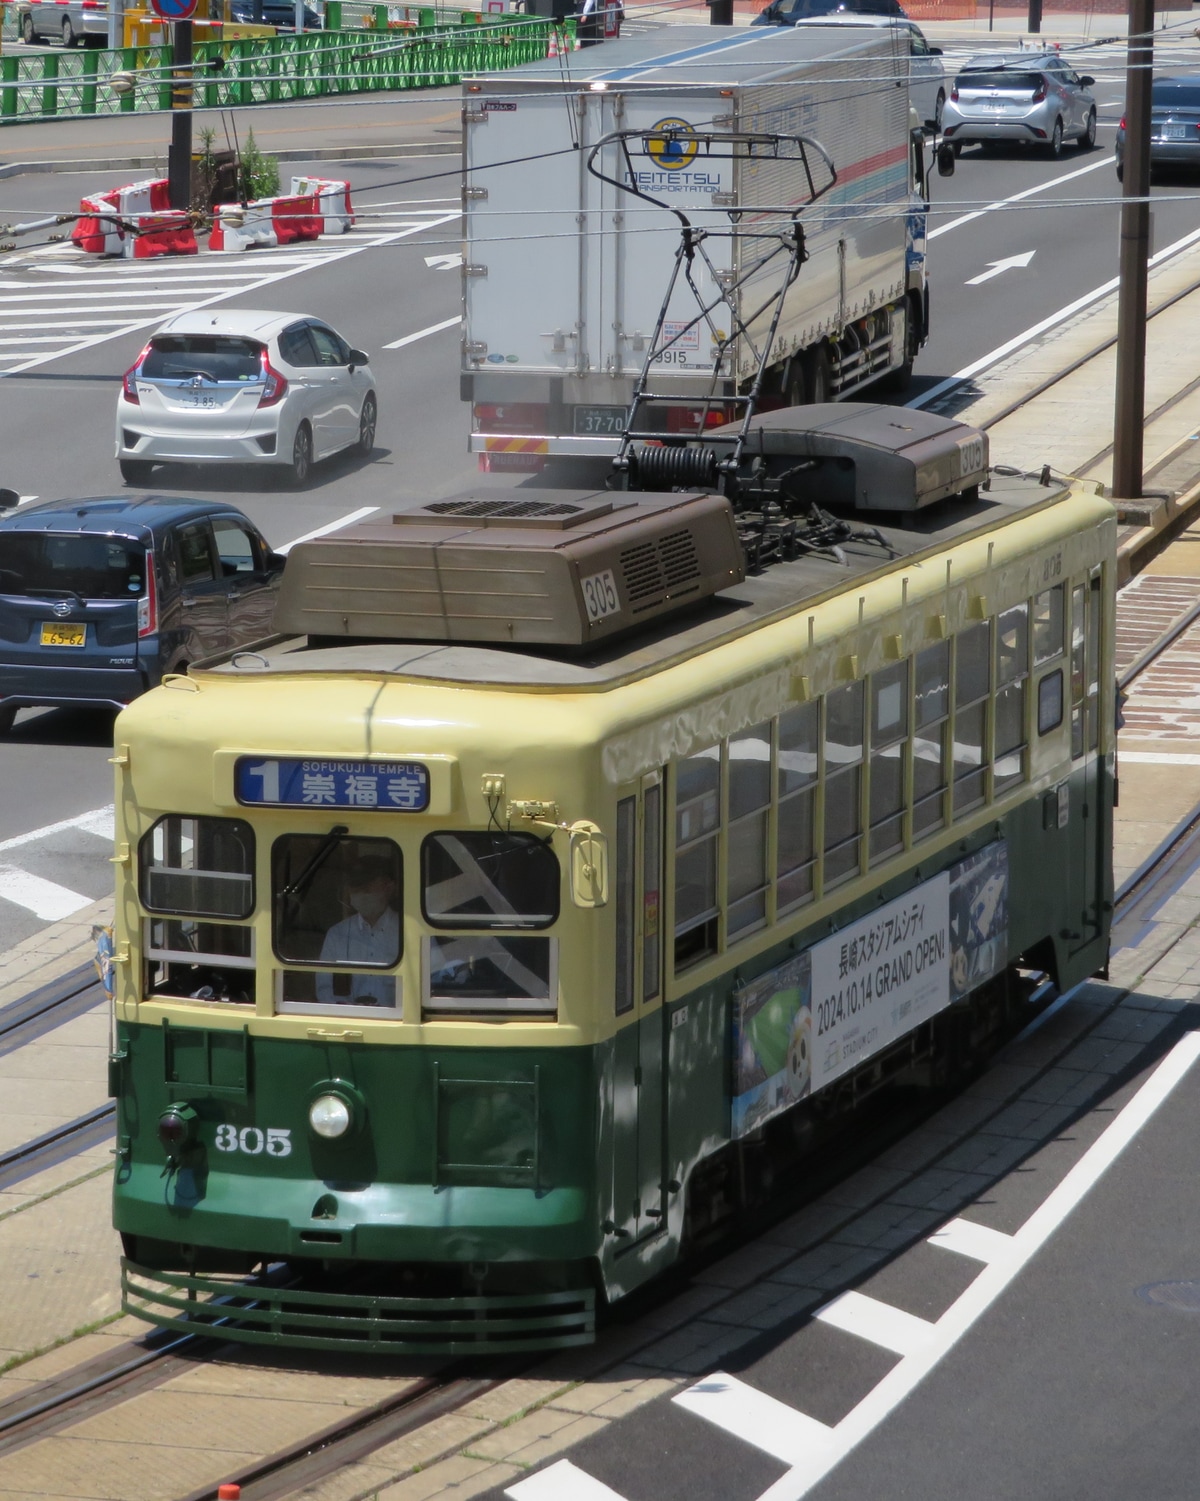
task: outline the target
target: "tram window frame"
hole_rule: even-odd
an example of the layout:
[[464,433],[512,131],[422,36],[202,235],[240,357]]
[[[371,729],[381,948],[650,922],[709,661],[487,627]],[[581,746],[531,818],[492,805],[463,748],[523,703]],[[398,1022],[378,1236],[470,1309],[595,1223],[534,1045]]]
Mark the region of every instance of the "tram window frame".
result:
[[[930,644],[915,654],[914,667],[912,842],[916,843],[932,835],[946,824],[946,798],[949,781],[948,758],[952,669],[950,641],[944,640]],[[936,748],[937,784],[922,785],[922,768],[935,764],[935,758],[922,753],[925,746]]]
[[1084,724],[1086,629],[1086,607],[1087,585],[1082,583],[1072,586],[1069,626],[1070,634],[1070,685],[1071,751],[1072,759],[1079,759],[1085,752]]
[[[727,942],[732,943],[766,926],[768,920],[770,819],[774,762],[772,725],[769,719],[730,736],[725,747],[727,813],[725,910]],[[751,746],[765,748],[765,758],[756,751],[745,755],[742,748]]]
[[[821,767],[822,699],[816,698],[788,707],[777,717],[775,774],[776,848],[775,868],[776,916],[796,910],[814,899],[817,864],[817,812]],[[811,757],[811,771],[803,764]]]
[[[560,914],[562,877],[561,866],[549,840],[526,831],[494,830],[434,830],[423,839],[420,852],[421,911],[426,923],[440,930],[522,930],[542,930],[553,926]],[[450,860],[454,858],[443,842],[452,839],[458,841],[480,870],[482,879],[487,880],[479,856],[471,855],[471,842],[490,841],[497,846],[504,840],[511,845],[511,853],[525,849],[546,867],[546,875],[542,879],[551,910],[544,912],[509,911],[468,912],[458,911],[431,911],[429,906],[430,866],[435,850]],[[506,895],[492,882],[499,896]],[[499,851],[491,853],[502,859]]]
[[1041,677],[1038,686],[1038,735],[1043,736],[1059,728],[1063,722],[1064,710],[1063,671],[1061,667]]
[[1035,595],[1031,619],[1031,630],[1033,641],[1033,664],[1035,669],[1053,660],[1063,653],[1066,615],[1064,585],[1060,583]]
[[[276,972],[275,1010],[280,1013],[398,1017],[401,1013],[401,981],[396,971],[404,954],[404,864],[401,846],[388,836],[291,830],[276,837],[271,848],[271,931],[273,952],[281,967]],[[374,866],[385,860],[394,873],[373,878],[392,880],[395,889],[392,904],[396,919],[395,951],[390,958],[373,960],[322,954],[335,928],[353,920],[353,911],[329,924],[322,919],[323,934],[313,953],[302,950],[315,947],[310,940],[291,946],[284,938],[316,933],[313,922],[283,921],[283,903],[296,898],[287,894],[290,887],[309,874],[295,909],[297,913],[325,901],[345,907],[340,895],[327,897],[331,879],[340,891],[347,890],[355,866]],[[323,843],[337,835],[336,841],[322,858]],[[287,993],[293,983],[305,993],[298,995]],[[289,862],[293,846],[299,846],[299,853]],[[309,873],[310,864],[319,859],[317,866]],[[306,994],[310,980],[313,994]]]
[[[972,622],[959,631],[954,638],[954,711],[952,729],[952,760],[953,812],[956,817],[983,805],[987,796],[987,777],[990,761],[990,734],[989,711],[992,693],[992,620]],[[968,741],[962,737],[967,723],[973,726],[973,738]],[[978,764],[971,763],[963,752],[978,751]],[[968,768],[960,772],[960,765]]]
[[[143,919],[144,991],[147,999],[186,999],[209,1005],[230,1004],[254,1006],[256,986],[256,948],[254,927],[201,919],[156,915]],[[195,930],[195,942],[189,940],[188,929]],[[221,941],[233,945],[228,948],[219,947]]]
[[[550,935],[529,933],[503,933],[477,930],[469,933],[441,931],[422,937],[422,1021],[522,1021],[555,1022],[558,1015],[558,940]],[[434,985],[436,951],[448,951],[453,947],[472,949],[490,963],[496,951],[506,951],[512,963],[519,963],[519,954],[538,955],[545,961],[544,996],[490,994],[458,995],[436,991]]]
[[999,795],[1027,779],[1026,752],[1028,743],[1027,722],[1031,640],[1029,603],[1022,601],[999,613],[996,622],[996,683],[994,702],[993,795]]
[[[254,831],[246,820],[178,813],[161,816],[141,838],[138,853],[138,886],[141,905],[147,912],[169,916],[237,922],[252,917],[256,904],[255,860],[256,856]],[[193,851],[204,842],[224,838],[242,845],[242,858],[239,869],[164,863],[172,856],[165,846],[172,841],[171,824],[194,825],[191,835],[185,834],[181,826],[174,834],[179,853],[174,857],[182,861],[187,849]],[[189,881],[193,888],[192,905],[181,905],[179,901],[159,900],[173,893],[161,891],[155,894],[154,872],[177,879],[172,883],[180,887]],[[201,895],[203,881],[218,883],[213,889],[231,892],[244,891],[244,901],[236,906],[201,905],[196,899]],[[161,860],[153,857],[153,847],[159,833],[164,848]]]
[[[721,908],[721,850],[724,755],[720,741],[675,761],[673,782],[675,791],[673,871],[674,883],[674,966],[676,973],[719,952],[719,924]],[[689,885],[710,896],[712,901],[698,905],[680,922],[680,896]],[[686,865],[695,872],[686,883],[683,877]],[[706,769],[715,765],[715,782]],[[681,788],[691,794],[681,799]],[[689,837],[680,839],[684,830]],[[691,820],[696,820],[694,833]]]
[[1100,713],[1100,657],[1103,598],[1102,581],[1099,572],[1094,570],[1090,578],[1086,607],[1086,656],[1087,660],[1085,709],[1086,743],[1089,752],[1097,752],[1099,745]]
[[[866,756],[866,695],[864,681],[858,680],[837,686],[826,693],[822,742],[823,788],[822,859],[822,894],[860,875],[862,867],[863,803],[863,775]],[[830,754],[833,746],[851,754],[836,759]],[[841,734],[847,735],[845,740],[834,738]]]
[[660,997],[662,985],[662,898],[664,826],[663,814],[664,790],[662,780],[655,780],[643,786],[642,881],[642,1002],[647,1005]]
[[905,819],[909,804],[908,787],[909,742],[911,721],[910,704],[910,659],[904,658],[873,673],[870,679],[870,735],[868,837],[869,862],[883,861],[904,849]]
[[633,1011],[635,1002],[636,817],[637,798],[630,795],[617,803],[615,850],[615,874],[614,1015],[621,1016]]

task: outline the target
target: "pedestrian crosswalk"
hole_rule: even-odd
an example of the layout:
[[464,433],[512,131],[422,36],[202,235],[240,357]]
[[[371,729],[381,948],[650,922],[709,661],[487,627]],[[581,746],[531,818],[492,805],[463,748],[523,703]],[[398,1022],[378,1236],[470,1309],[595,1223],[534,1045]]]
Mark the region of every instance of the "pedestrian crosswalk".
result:
[[114,835],[114,807],[109,804],[0,841],[0,954],[47,925],[75,914],[112,891],[113,881],[110,859]]
[[455,222],[461,211],[442,202],[417,205],[366,205],[354,229],[347,234],[300,245],[257,249],[234,255],[213,254],[145,261],[106,260],[84,255],[71,245],[42,247],[5,262],[0,274],[0,377],[13,376],[138,330],[152,328],[179,312],[212,305],[342,261],[373,248],[393,244]]

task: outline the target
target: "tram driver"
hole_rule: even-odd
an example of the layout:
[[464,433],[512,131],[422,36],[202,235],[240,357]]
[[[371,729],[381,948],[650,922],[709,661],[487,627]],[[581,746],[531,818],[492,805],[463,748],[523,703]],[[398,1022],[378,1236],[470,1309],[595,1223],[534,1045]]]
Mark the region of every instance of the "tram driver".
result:
[[[363,858],[351,867],[347,876],[347,901],[353,912],[327,929],[319,956],[321,964],[363,964],[386,965],[394,963],[399,949],[399,914],[396,907],[397,885],[391,862],[385,858]],[[317,998],[321,1003],[395,1007],[395,981],[392,975],[360,973],[324,973],[316,975]]]

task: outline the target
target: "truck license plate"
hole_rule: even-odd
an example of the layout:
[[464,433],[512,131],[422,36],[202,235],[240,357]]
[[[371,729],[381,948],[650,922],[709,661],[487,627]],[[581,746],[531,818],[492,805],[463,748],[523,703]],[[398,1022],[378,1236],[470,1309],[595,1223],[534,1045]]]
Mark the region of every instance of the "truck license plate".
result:
[[574,411],[574,434],[579,435],[620,435],[625,431],[627,412],[626,407],[616,406],[575,406]]
[[66,647],[84,647],[86,639],[86,626],[81,624],[61,624],[46,622],[41,625],[40,641],[43,646]]

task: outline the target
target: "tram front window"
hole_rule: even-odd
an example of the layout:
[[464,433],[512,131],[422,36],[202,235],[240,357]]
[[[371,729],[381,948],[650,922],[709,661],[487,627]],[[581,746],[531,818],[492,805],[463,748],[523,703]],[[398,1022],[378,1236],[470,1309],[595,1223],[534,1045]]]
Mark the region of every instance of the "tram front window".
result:
[[402,871],[400,849],[388,838],[350,838],[336,828],[325,835],[287,835],[277,840],[272,850],[273,932],[275,952],[282,962],[303,967],[281,970],[277,1000],[280,1011],[325,1012],[332,1010],[368,1015],[399,1009],[396,976],[378,972],[393,969],[400,961],[402,941],[400,914]]
[[529,833],[440,831],[426,838],[422,846],[422,902],[428,922],[439,927],[468,928],[540,928],[550,926],[558,917],[560,876],[557,858],[547,842]]

